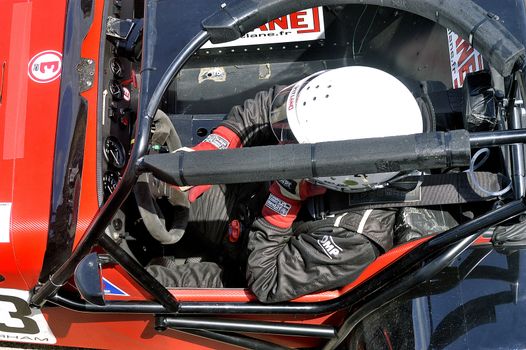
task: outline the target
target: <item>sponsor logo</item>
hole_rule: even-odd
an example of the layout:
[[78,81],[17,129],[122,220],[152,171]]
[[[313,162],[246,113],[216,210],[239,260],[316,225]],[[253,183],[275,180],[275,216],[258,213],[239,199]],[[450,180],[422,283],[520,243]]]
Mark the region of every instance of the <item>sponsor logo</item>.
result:
[[123,93],[123,99],[126,101],[130,101],[131,95],[129,89],[125,87],[122,87]]
[[13,334],[0,334],[0,340],[9,341],[32,342],[30,343],[51,343],[49,338],[45,337],[38,337],[30,336],[22,335],[24,336]]
[[470,45],[470,43],[462,38],[452,31],[448,29],[447,31],[448,37],[448,42],[450,58],[450,66],[452,77],[453,86],[455,89],[462,88],[466,74],[484,69],[483,60],[482,55]]
[[275,196],[271,193],[265,204],[265,206],[282,216],[284,217],[287,216],[291,208],[291,205]]
[[129,296],[128,294],[118,287],[105,278],[104,277],[102,278],[103,282],[103,287],[104,293],[105,295],[124,296]]
[[287,108],[289,111],[294,110],[296,102],[296,94],[298,89],[298,85],[296,84],[292,89],[289,95]]
[[219,149],[227,149],[230,144],[228,140],[227,140],[221,136],[216,134],[211,134],[203,141],[209,143]]
[[213,44],[209,42],[202,47],[204,48],[213,48],[243,46],[306,41],[316,40],[325,38],[323,13],[322,7],[316,7],[314,8],[296,12],[273,20],[246,34],[239,39],[227,43]]
[[47,50],[37,54],[29,61],[28,66],[28,74],[29,78],[35,82],[40,83],[47,83],[51,82],[55,80],[61,75],[62,61],[62,54],[59,52],[51,50]]
[[321,240],[319,238],[317,241],[318,244],[321,248],[323,253],[329,257],[331,259],[336,258],[340,255],[339,254],[344,250],[340,247],[334,242],[332,237],[327,235],[324,235]]

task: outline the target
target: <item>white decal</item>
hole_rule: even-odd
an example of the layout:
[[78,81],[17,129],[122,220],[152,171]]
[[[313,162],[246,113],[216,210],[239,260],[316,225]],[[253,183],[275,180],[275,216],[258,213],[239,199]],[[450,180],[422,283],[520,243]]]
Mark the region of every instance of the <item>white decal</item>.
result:
[[363,233],[363,231],[365,227],[365,225],[369,217],[373,210],[374,209],[370,209],[366,210],[359,224],[357,231],[357,233]]
[[230,144],[228,140],[221,136],[216,134],[211,134],[203,141],[209,143],[216,147],[218,149],[227,149]]
[[30,308],[28,304],[29,296],[29,292],[27,291],[12,289],[0,289],[0,341],[8,341],[34,343],[56,344],[56,340],[40,310],[34,308]]
[[291,208],[291,205],[275,196],[272,194],[270,194],[265,204],[265,206],[282,216],[286,217]]
[[321,240],[317,240],[318,245],[322,248],[323,253],[325,253],[330,259],[337,258],[339,254],[344,250],[340,247],[334,242],[332,237],[327,235],[324,235]]
[[0,203],[0,243],[9,243],[10,241],[10,230],[11,208],[11,203]]
[[126,101],[130,101],[131,97],[131,95],[129,89],[125,87],[122,87],[123,93],[123,99]]
[[450,59],[450,67],[452,76],[453,88],[457,89],[462,87],[467,73],[479,71],[484,69],[483,59],[481,54],[471,46],[469,42],[463,39],[455,33],[448,29],[447,31],[448,37],[448,43]]
[[257,45],[280,43],[285,43],[316,40],[325,38],[325,32],[322,6],[300,11],[273,20],[246,34],[237,40],[225,43],[215,44],[208,42],[201,48],[212,48]]
[[38,83],[47,83],[51,82],[55,80],[61,75],[62,61],[62,54],[59,52],[51,50],[47,50],[37,54],[29,61],[28,66],[28,74],[30,79]]

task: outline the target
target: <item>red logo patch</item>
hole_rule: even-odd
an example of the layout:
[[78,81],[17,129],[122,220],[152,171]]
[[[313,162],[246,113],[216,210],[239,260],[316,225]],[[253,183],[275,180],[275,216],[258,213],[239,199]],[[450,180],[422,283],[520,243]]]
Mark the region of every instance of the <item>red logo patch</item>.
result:
[[30,79],[38,83],[47,83],[51,82],[55,80],[61,75],[62,61],[62,54],[59,52],[51,50],[47,50],[41,52],[37,54],[29,61],[28,66],[28,75]]

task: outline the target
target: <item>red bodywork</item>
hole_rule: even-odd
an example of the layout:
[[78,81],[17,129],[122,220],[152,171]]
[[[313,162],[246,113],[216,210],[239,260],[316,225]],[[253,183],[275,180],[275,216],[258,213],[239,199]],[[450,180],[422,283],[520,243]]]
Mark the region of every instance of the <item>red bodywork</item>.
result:
[[2,81],[2,99],[0,108],[0,203],[12,203],[10,236],[8,242],[0,244],[0,263],[5,280],[1,287],[29,290],[36,283],[39,275],[46,246],[50,203],[56,123],[59,99],[60,79],[47,83],[36,83],[28,77],[28,63],[32,57],[43,51],[50,50],[62,52],[66,1],[37,1],[33,2],[8,0],[0,3],[1,21],[3,29],[0,33],[0,61],[4,67]]
[[[62,52],[66,1],[38,1],[30,2],[13,0],[0,2],[1,22],[9,25],[0,35],[0,61],[5,64],[2,101],[0,105],[0,155],[0,203],[12,203],[9,243],[0,243],[0,253],[2,273],[6,279],[1,287],[30,289],[37,283],[46,246],[49,221],[56,126],[59,102],[60,79],[45,83],[37,83],[29,78],[28,67],[31,58],[46,50]],[[78,242],[97,209],[95,161],[97,89],[93,88],[83,94],[90,104],[84,163],[86,168],[82,185],[82,201],[79,211],[76,240]],[[83,45],[83,56],[98,59],[102,17],[102,1],[98,1],[96,8],[100,16],[95,16],[92,28]],[[60,156],[60,149],[55,153]]]
[[[8,242],[0,243],[0,272],[5,279],[0,284],[0,288],[31,290],[38,281],[47,241],[54,156],[59,156],[60,150],[54,151],[60,87],[60,79],[45,83],[37,83],[28,77],[28,63],[38,53],[48,50],[62,52],[66,4],[65,0],[40,0],[30,1],[2,0],[0,4],[0,23],[4,24],[0,36],[0,65],[4,66],[2,77],[2,98],[0,105],[0,203],[12,203],[10,228]],[[57,307],[44,307],[43,312],[59,345],[111,349],[175,348],[186,349],[218,349],[225,346],[220,343],[170,330],[163,333],[155,333],[153,325],[153,316],[93,314],[80,313]],[[75,243],[79,241],[98,208],[96,189],[96,136],[99,53],[103,24],[103,0],[96,0],[92,25],[82,47],[82,57],[96,61],[95,80],[92,88],[83,93],[88,102],[88,116],[81,198]],[[394,249],[371,265],[357,281],[339,290],[320,293],[300,298],[295,302],[309,302],[327,300],[339,296],[374,274],[423,241],[422,240]],[[254,296],[248,291],[240,289],[216,290],[174,290],[173,294],[180,300],[194,301],[241,302],[254,300]],[[106,296],[110,300],[143,300],[149,298],[121,268],[104,268],[104,276],[129,296]],[[285,321],[338,325],[343,320],[340,313],[318,316],[285,316],[279,318]],[[306,347],[320,345],[319,339],[281,337],[280,344],[296,347]],[[264,339],[277,339],[274,335]]]

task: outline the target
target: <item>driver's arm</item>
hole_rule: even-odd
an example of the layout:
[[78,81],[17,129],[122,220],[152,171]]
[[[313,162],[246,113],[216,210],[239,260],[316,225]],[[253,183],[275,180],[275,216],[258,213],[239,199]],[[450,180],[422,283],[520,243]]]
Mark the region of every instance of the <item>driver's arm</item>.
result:
[[[184,151],[194,151],[211,150],[251,146],[268,145],[276,143],[276,139],[273,134],[269,121],[270,108],[275,92],[280,87],[273,87],[268,90],[257,93],[253,99],[249,99],[244,101],[243,105],[234,106],[229,113],[226,119],[203,141],[190,149],[185,147],[178,149]],[[193,202],[212,187],[210,185],[202,185],[191,188],[186,188],[189,192],[188,197],[189,201]]]
[[236,106],[232,108],[227,117],[220,125],[223,126],[235,132],[240,139],[244,147],[274,144],[276,141],[270,126],[269,119],[270,108],[275,92],[280,87],[273,87],[266,91],[261,91],[257,93],[253,99],[248,99],[241,105]]

